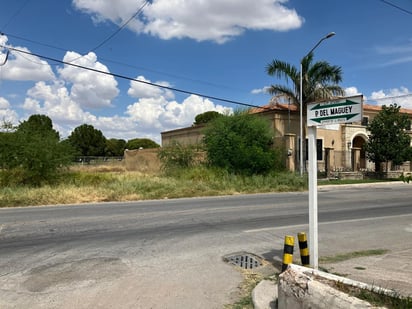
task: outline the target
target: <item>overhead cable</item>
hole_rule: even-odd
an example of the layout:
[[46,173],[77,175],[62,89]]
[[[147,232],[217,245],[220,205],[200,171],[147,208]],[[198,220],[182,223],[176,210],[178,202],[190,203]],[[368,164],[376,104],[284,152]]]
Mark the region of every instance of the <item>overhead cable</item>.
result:
[[412,11],[407,10],[390,2],[385,0],[379,0],[382,2],[397,9],[402,11],[408,14],[412,15]]
[[[242,91],[242,90],[229,86],[216,84],[211,82],[198,79],[191,78],[166,72],[156,70],[140,66],[133,65],[118,61],[109,59],[102,57],[98,58],[106,62],[127,67],[141,70],[166,76],[175,78],[183,80],[186,80],[194,82],[212,86],[218,88],[226,89],[230,89],[238,91]],[[37,41],[23,37],[8,33],[0,32],[0,35],[4,35],[15,39],[32,43],[37,45],[46,47],[66,52],[70,49],[64,48],[49,44]],[[84,56],[80,56],[70,61],[74,61]]]
[[395,96],[385,97],[373,99],[365,100],[368,101],[377,101],[386,100],[402,98],[408,97],[412,96],[412,93],[407,93],[409,94],[404,94]]
[[97,46],[90,50],[91,51],[95,51],[106,43],[116,35],[122,30],[138,15],[142,12],[144,8],[150,1],[151,0],[146,0],[134,14],[124,23],[114,32],[99,44]]
[[[130,23],[130,21],[134,19],[137,15],[141,13],[143,9],[149,2],[149,0],[146,0],[143,4],[129,19],[114,32],[95,47],[89,50],[89,52],[93,52],[95,51],[106,43],[116,35]],[[80,56],[70,61],[71,62],[73,62],[85,56]]]
[[255,105],[237,101],[228,99],[221,98],[196,92],[186,90],[172,87],[150,82],[144,80],[140,80],[123,75],[104,71],[80,65],[46,56],[31,52],[23,50],[17,48],[0,45],[0,47],[5,48],[17,52],[37,57],[54,62],[64,64],[70,66],[75,67],[86,70],[101,74],[112,76],[118,78],[136,82],[160,88],[172,91],[191,95],[195,95],[201,97],[209,99],[228,103],[238,105],[249,107],[257,108],[267,110],[272,110],[268,107]]
[[14,18],[16,18],[19,13],[20,15],[20,13],[23,9],[28,3],[31,0],[26,0],[12,16],[2,27],[2,31],[3,30],[12,22]]
[[6,54],[5,59],[1,64],[0,62],[0,66],[4,66],[7,62],[9,55],[10,51],[11,50],[7,49],[7,53]]

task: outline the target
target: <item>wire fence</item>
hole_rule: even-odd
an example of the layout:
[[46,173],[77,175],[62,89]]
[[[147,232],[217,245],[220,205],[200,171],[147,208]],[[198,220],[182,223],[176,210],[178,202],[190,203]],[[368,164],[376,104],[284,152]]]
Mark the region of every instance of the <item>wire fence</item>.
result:
[[74,162],[81,165],[86,164],[91,165],[106,164],[106,163],[122,161],[125,158],[122,156],[76,156]]

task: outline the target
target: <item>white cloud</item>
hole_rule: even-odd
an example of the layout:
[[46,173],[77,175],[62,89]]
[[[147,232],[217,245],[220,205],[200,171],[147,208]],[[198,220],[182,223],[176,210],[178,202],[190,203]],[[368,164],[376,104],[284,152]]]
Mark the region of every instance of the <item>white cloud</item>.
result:
[[[64,67],[59,69],[60,78],[72,84],[70,94],[73,100],[84,107],[88,107],[95,108],[111,106],[111,102],[119,93],[116,80],[113,76],[91,71],[68,65],[64,65]],[[82,57],[81,55],[75,52],[67,52],[63,59],[64,62],[71,62],[77,65],[109,73],[108,67],[97,61],[97,57],[95,53],[91,52]]]
[[2,125],[6,122],[7,123],[9,122],[15,125],[18,121],[18,117],[17,113],[13,110],[11,108],[10,104],[6,98],[0,97],[0,130]]
[[268,94],[268,91],[270,87],[268,86],[266,86],[262,88],[257,88],[252,90],[251,93],[252,94]]
[[[44,82],[39,82],[27,92],[27,97],[22,107],[30,114],[43,114],[48,116],[52,119],[55,129],[59,131],[62,137],[67,137],[72,131],[76,127],[84,123],[89,124],[102,131],[107,138],[120,138],[127,139],[141,136],[135,121],[129,117],[122,117],[114,114],[112,117],[97,116],[84,110],[81,105],[71,96],[63,81],[55,82],[52,84],[47,84]],[[157,134],[159,139],[161,134]]]
[[[9,54],[7,62],[1,67],[2,71],[1,78],[6,80],[25,81],[53,80],[55,77],[50,65],[45,61],[36,56],[34,56],[16,51],[11,50]],[[0,48],[0,62],[4,62],[8,51],[4,48]],[[8,39],[6,35],[0,35],[0,45],[7,45]],[[14,47],[17,49],[30,53],[30,50],[24,47]]]
[[361,94],[356,87],[349,87],[345,89],[344,88],[345,94],[345,96],[353,96]]
[[89,112],[85,112],[77,102],[71,98],[68,90],[62,81],[58,82],[57,81],[52,84],[47,84],[44,82],[37,82],[34,87],[30,88],[27,93],[27,97],[23,105],[23,109],[24,109],[32,114],[44,114],[52,118],[53,122],[57,122],[64,126],[85,123],[95,122],[97,118]]
[[228,112],[230,109],[226,107],[219,105],[215,105],[211,100],[202,98],[196,95],[189,95],[182,103],[178,103],[175,101],[168,102],[168,103],[165,107],[165,112],[161,115],[160,119],[163,124],[167,127],[171,127],[182,126],[187,126],[191,125],[194,121],[196,115],[209,111],[215,111],[219,112],[223,114]]
[[[262,30],[285,31],[298,28],[303,24],[303,18],[298,15],[295,10],[285,6],[286,0],[256,0],[252,2],[245,0],[216,0],[200,1],[178,0],[153,0],[149,5],[145,6],[141,14],[136,17],[133,22],[129,24],[129,28],[138,33],[145,33],[165,39],[180,38],[189,38],[199,41],[209,40],[223,43],[233,37],[240,35],[246,30]],[[92,15],[93,21],[98,22],[108,20],[121,25],[134,14],[143,5],[144,1],[126,0],[115,1],[107,0],[98,1],[92,0],[73,0],[74,6],[78,9]]]
[[401,45],[392,45],[378,46],[373,49],[378,53],[376,54],[386,56],[391,58],[388,60],[382,60],[379,64],[380,67],[384,67],[389,66],[412,62],[412,55],[411,57],[412,49],[412,43],[409,42]]
[[405,87],[401,87],[399,88],[390,89],[390,90],[386,92],[383,90],[376,91],[371,93],[370,100],[375,101],[380,105],[387,105],[396,103],[400,107],[412,109],[412,93]]
[[[139,128],[146,131],[155,129],[162,131],[189,126],[193,123],[196,115],[211,110],[223,113],[229,112],[231,109],[225,107],[220,105],[215,105],[211,100],[202,98],[196,95],[191,95],[185,99],[180,103],[173,99],[169,91],[165,91],[162,89],[156,89],[152,86],[144,85],[140,85],[132,82],[129,89],[128,94],[133,97],[137,97],[140,99],[133,104],[128,106],[126,113],[132,120],[136,122]],[[150,82],[140,75],[139,79]]]
[[139,76],[135,79],[142,82],[130,81],[130,87],[128,91],[128,95],[134,98],[149,98],[162,96],[169,99],[174,99],[174,93],[170,90],[155,86],[150,85],[155,84],[167,87],[172,87],[169,83],[164,81],[160,81],[153,83],[149,80],[145,79],[144,76]]
[[[60,75],[52,82],[38,82],[27,91],[27,95],[22,108],[29,114],[43,114],[49,116],[52,120],[55,128],[63,137],[67,137],[74,128],[84,123],[89,124],[102,131],[107,138],[118,138],[129,139],[139,137],[151,138],[160,144],[160,132],[181,127],[190,126],[194,121],[195,115],[212,110],[224,113],[231,110],[223,106],[214,104],[211,100],[192,95],[180,102],[175,100],[172,91],[132,81],[128,90],[130,96],[138,100],[126,108],[123,115],[114,115],[110,117],[98,116],[85,110],[86,106],[80,97],[72,94],[75,85],[84,82],[90,85],[90,90],[99,89],[103,84],[97,76],[91,77],[82,72],[65,67],[59,70]],[[4,99],[0,101],[0,106],[6,108],[11,105]],[[92,57],[88,59],[93,63],[83,63],[88,66],[96,63],[96,59]],[[139,80],[152,83],[143,76],[138,76]],[[75,54],[66,54],[68,59],[64,61],[70,61],[69,57],[76,58]],[[156,83],[169,86],[166,81]],[[73,86],[68,89],[68,82]],[[82,58],[75,61],[86,61]],[[112,85],[117,85],[115,79]],[[107,102],[112,103],[108,98]]]
[[7,99],[6,99],[2,97],[0,97],[0,109],[6,109],[10,108],[10,104]]

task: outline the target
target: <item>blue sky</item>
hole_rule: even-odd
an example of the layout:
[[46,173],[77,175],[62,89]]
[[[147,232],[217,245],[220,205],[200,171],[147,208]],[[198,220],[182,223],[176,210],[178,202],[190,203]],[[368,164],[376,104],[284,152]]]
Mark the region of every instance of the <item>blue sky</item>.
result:
[[76,126],[87,123],[102,131],[106,138],[122,138],[126,140],[139,137],[148,137],[160,143],[160,132],[192,125],[195,115],[210,110],[222,112],[243,107],[222,101],[168,90],[108,75],[99,74],[28,54],[32,53],[114,74],[209,96],[255,105],[267,104],[271,96],[263,91],[268,85],[283,82],[266,74],[265,67],[273,59],[283,60],[299,67],[299,61],[327,32],[336,32],[335,36],[323,42],[315,51],[315,61],[324,60],[343,69],[343,86],[348,95],[363,94],[369,104],[396,104],[412,109],[412,27],[412,2],[397,0],[355,0],[339,1],[315,0],[311,1],[285,0],[131,0],[16,0],[3,3],[0,12],[0,62],[4,62],[9,46],[10,53],[6,63],[0,67],[0,120],[17,124],[33,114],[44,114],[49,116],[62,137],[67,137]]

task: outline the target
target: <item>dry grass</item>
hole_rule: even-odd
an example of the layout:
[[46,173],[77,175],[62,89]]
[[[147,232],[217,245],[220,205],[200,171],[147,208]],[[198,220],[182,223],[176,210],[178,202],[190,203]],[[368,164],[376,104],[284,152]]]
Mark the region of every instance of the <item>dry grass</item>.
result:
[[253,290],[257,285],[261,281],[264,279],[264,276],[258,273],[251,271],[242,269],[241,271],[244,278],[242,282],[239,287],[239,300],[233,304],[229,304],[224,306],[225,309],[252,309],[254,308],[251,294]]
[[0,207],[70,204],[89,203],[112,201],[124,201],[189,197],[227,195],[265,192],[294,191],[306,189],[305,180],[293,174],[285,173],[278,175],[263,176],[259,175],[249,177],[229,174],[223,171],[213,170],[200,166],[188,169],[180,169],[168,174],[139,171],[126,171],[123,162],[110,162],[106,164],[91,165],[74,165],[66,172],[60,175],[53,184],[45,185],[41,187],[17,186],[0,188]]

